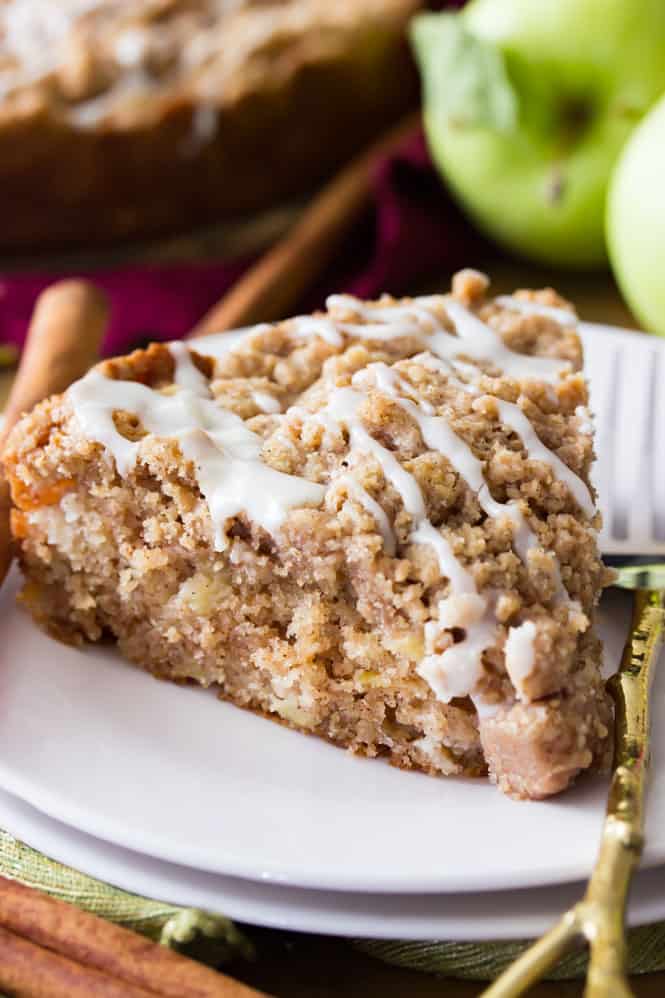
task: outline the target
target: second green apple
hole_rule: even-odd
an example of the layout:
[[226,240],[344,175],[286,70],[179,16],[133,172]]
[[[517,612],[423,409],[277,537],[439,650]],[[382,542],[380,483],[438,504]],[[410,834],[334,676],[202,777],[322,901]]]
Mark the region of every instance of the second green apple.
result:
[[612,167],[632,128],[665,89],[665,0],[472,0],[461,13],[422,14],[412,23],[412,39],[423,77],[425,127],[433,158],[461,203],[483,231],[514,251],[539,261],[576,267],[593,266],[605,262],[604,214],[607,186]]
[[615,276],[627,301],[645,329],[665,335],[665,96],[652,109],[630,138],[619,159],[610,183],[607,211],[607,235],[610,257]]

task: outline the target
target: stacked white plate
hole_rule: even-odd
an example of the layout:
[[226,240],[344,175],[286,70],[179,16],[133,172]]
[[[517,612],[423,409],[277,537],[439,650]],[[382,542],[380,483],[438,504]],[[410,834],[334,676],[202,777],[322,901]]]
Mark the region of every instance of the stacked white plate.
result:
[[[48,855],[123,888],[171,902],[210,909],[253,924],[342,935],[466,940],[525,937],[540,933],[580,894],[596,854],[607,786],[601,778],[585,777],[569,792],[546,802],[514,802],[482,780],[438,780],[353,756],[218,701],[213,692],[164,684],[126,664],[112,647],[74,649],[51,641],[14,605],[19,579],[16,572],[0,595],[0,825]],[[603,414],[616,411],[611,392],[602,390],[624,349],[648,380],[663,353],[659,341],[598,327],[584,327],[588,371],[604,437]],[[665,781],[653,782],[649,799],[646,855],[631,899],[630,922],[637,925],[665,918]],[[629,621],[631,601],[622,593],[608,592],[600,610],[608,670],[616,667]],[[654,689],[653,770],[665,767],[665,677],[658,675]],[[613,473],[601,462],[600,475]]]

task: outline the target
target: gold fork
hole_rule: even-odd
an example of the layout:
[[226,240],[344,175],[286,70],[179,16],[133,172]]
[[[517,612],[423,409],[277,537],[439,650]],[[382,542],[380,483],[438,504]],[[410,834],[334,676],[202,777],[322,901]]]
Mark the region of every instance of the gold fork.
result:
[[627,895],[633,873],[639,864],[644,844],[644,803],[649,754],[649,697],[652,678],[665,635],[665,564],[629,565],[619,568],[615,585],[634,591],[633,623],[618,672],[610,681],[609,687],[615,703],[615,750],[612,776],[598,857],[584,897],[565,913],[543,937],[532,945],[485,990],[480,998],[513,998],[524,993],[536,982],[568,951],[587,942],[590,950],[584,998],[629,998],[633,995],[626,976],[627,949],[625,935],[625,912]]

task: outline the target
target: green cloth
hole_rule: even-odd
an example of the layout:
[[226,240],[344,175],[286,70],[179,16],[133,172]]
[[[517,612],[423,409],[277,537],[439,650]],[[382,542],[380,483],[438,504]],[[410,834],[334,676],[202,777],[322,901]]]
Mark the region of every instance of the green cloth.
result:
[[[254,949],[250,940],[224,915],[174,905],[131,894],[95,879],[48,858],[0,829],[0,873],[136,931],[214,966],[234,957],[254,958]],[[375,957],[400,966],[441,975],[479,980],[490,980],[509,964],[527,943],[523,941],[496,941],[466,943],[442,941],[411,942],[355,939],[349,943]],[[633,929],[629,934],[631,974],[665,969],[665,922]],[[560,979],[582,976],[585,966],[584,954],[572,954],[561,962],[551,977]]]
[[[482,981],[494,979],[530,944],[530,940],[463,942],[429,941],[419,942],[409,941],[355,940],[355,946],[372,956],[403,967],[446,976]],[[629,975],[665,970],[665,922],[636,928],[629,931]],[[546,975],[546,979],[559,980],[583,977],[586,971],[587,959],[585,951],[577,951],[562,959],[556,967]]]
[[254,951],[250,940],[226,917],[149,899],[126,892],[59,863],[34,850],[5,831],[0,830],[0,874],[44,891],[50,895],[145,935],[156,941],[196,957],[200,956],[199,950],[206,950],[206,961],[214,965],[235,956],[253,957]]

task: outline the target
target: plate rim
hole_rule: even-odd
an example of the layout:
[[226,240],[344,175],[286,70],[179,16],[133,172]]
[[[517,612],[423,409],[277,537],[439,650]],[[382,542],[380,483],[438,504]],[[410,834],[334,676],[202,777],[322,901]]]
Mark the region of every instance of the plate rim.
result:
[[[519,917],[524,895],[543,906],[537,914],[531,912],[526,918],[537,921],[532,936],[546,930],[551,921],[583,893],[584,883],[576,882],[511,891],[517,911],[507,915],[505,892],[481,892],[475,894],[401,895],[312,890],[244,880],[169,863],[95,838],[48,816],[5,791],[0,791],[0,814],[5,827],[32,848],[51,850],[51,858],[97,879],[145,897],[158,896],[171,904],[209,908],[209,899],[202,897],[201,887],[190,882],[211,879],[216,896],[222,898],[223,915],[247,924],[280,930],[366,938],[418,940],[434,937],[464,942],[509,941],[525,936],[523,924],[509,929],[511,918]],[[641,869],[629,900],[628,922],[631,927],[650,924],[665,916],[665,891],[654,900],[638,901],[640,882],[653,883]],[[399,905],[399,929],[391,925],[391,916],[363,906],[368,901],[392,912]],[[438,899],[443,906],[462,905],[464,913],[435,910]],[[189,878],[188,895],[178,894],[184,878]],[[75,853],[82,846],[87,855],[81,864]],[[652,903],[658,910],[644,911],[638,906]],[[412,909],[418,903],[429,909],[426,913]],[[481,909],[494,901],[497,906],[489,912]],[[467,910],[478,902],[480,913]],[[442,927],[445,920],[454,920],[454,926]],[[407,915],[404,909],[405,902],[413,903]],[[257,905],[265,907],[262,915],[256,911]],[[96,853],[91,865],[88,853]],[[127,864],[119,873],[117,864]],[[659,873],[665,883],[665,868]],[[165,888],[163,878],[172,878]]]

